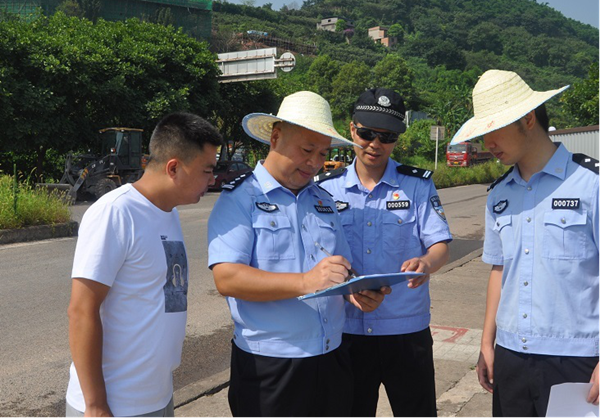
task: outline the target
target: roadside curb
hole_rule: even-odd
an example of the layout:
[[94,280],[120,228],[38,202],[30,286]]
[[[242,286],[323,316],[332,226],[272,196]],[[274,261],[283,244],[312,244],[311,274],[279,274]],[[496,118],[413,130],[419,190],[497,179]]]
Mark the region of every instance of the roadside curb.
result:
[[79,222],[71,221],[70,222],[58,224],[33,226],[24,228],[0,230],[0,245],[10,244],[14,243],[23,242],[43,240],[47,239],[64,237],[77,236]]
[[181,407],[197,400],[202,397],[216,393],[229,386],[230,370],[228,367],[227,369],[221,372],[204,379],[197,381],[175,391],[174,396],[175,408]]
[[462,266],[466,264],[472,260],[482,255],[483,251],[483,246],[482,247],[475,250],[459,259],[452,262],[444,266],[436,272],[432,274],[432,278],[434,276],[443,274],[454,269]]

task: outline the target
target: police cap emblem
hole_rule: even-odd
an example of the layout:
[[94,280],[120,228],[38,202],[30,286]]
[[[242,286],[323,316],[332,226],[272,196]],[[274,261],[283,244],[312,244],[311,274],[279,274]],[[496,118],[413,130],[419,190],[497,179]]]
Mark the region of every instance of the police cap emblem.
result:
[[380,96],[378,99],[378,103],[379,105],[384,107],[388,107],[391,105],[391,101],[390,100],[387,96]]

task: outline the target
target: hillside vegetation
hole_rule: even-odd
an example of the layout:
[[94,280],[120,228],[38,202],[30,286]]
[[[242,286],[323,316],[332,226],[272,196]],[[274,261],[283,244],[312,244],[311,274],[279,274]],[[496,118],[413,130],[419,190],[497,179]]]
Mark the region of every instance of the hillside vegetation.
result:
[[[564,16],[547,5],[528,0],[306,0],[298,10],[284,9],[275,12],[268,3],[261,8],[214,1],[212,50],[219,52],[265,46],[259,37],[249,45],[235,42],[236,36],[251,31],[267,32],[269,37],[291,40],[297,44],[316,45],[315,57],[296,54],[299,62],[295,70],[270,83],[280,96],[302,89],[315,91],[330,101],[338,129],[346,134],[352,103],[364,88],[379,86],[394,88],[404,96],[408,109],[424,111],[432,118],[431,124],[445,125],[448,140],[472,114],[471,91],[481,74],[492,67],[518,72],[535,90],[550,90],[569,84],[577,87],[577,94],[570,94],[548,103],[551,124],[558,128],[598,124],[598,30]],[[382,25],[399,40],[390,49],[368,38],[368,28]],[[317,22],[332,17],[343,19],[348,25],[346,29],[338,24],[335,33],[316,29]],[[407,156],[418,155],[420,147],[429,150],[428,158],[434,158],[426,138],[422,137],[410,146],[403,145]]]
[[[435,151],[427,131],[432,124],[445,126],[447,141],[472,114],[471,92],[479,76],[490,67],[516,71],[535,89],[544,90],[573,85],[565,94],[548,102],[551,124],[558,128],[598,124],[598,29],[566,18],[546,5],[530,0],[306,0],[298,10],[273,11],[270,5],[255,7],[215,1],[213,5],[213,32],[209,43],[193,38],[176,28],[143,19],[131,19],[123,22],[93,21],[70,14],[66,6],[54,15],[25,20],[6,14],[0,14],[0,123],[6,130],[0,140],[0,173],[15,164],[30,179],[61,178],[64,156],[69,151],[82,152],[98,150],[97,130],[109,126],[143,127],[146,145],[154,125],[166,113],[178,110],[192,111],[212,121],[231,144],[222,156],[231,155],[242,145],[258,161],[269,150],[244,134],[240,121],[249,112],[275,113],[284,96],[300,90],[316,91],[330,102],[336,128],[347,136],[352,103],[366,87],[384,86],[401,92],[410,110],[425,112],[430,119],[412,123],[397,145],[397,157],[434,159]],[[264,39],[248,37],[247,31],[267,32],[270,38],[293,42],[298,50],[307,45],[312,53],[296,52],[296,69],[273,80],[217,84],[218,67],[214,53],[265,47]],[[386,26],[399,43],[389,48],[376,43],[367,36],[368,28],[379,25]],[[333,33],[316,29],[317,21],[331,16],[343,19]],[[443,162],[444,142],[437,151]],[[81,0],[67,0],[73,5]]]

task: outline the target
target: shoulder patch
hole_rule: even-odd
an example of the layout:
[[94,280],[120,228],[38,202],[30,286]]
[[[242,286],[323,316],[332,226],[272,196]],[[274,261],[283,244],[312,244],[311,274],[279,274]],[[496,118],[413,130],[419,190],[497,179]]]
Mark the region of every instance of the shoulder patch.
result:
[[574,162],[584,167],[597,174],[599,174],[599,161],[584,154],[577,153],[578,154],[573,154],[572,159]]
[[433,175],[433,171],[423,169],[409,166],[405,165],[401,165],[396,168],[398,173],[406,175],[425,179],[429,179]]
[[494,188],[494,187],[508,176],[508,174],[512,172],[514,168],[514,166],[512,166],[500,177],[493,182],[488,188],[487,190],[488,192]]
[[327,172],[324,172],[318,175],[313,178],[314,182],[318,183],[329,179],[337,177],[343,174],[346,170],[346,168],[340,168],[335,170]]
[[231,191],[233,190],[241,184],[247,179],[251,177],[252,173],[253,172],[249,172],[241,175],[228,183],[222,186],[223,191],[224,190]]

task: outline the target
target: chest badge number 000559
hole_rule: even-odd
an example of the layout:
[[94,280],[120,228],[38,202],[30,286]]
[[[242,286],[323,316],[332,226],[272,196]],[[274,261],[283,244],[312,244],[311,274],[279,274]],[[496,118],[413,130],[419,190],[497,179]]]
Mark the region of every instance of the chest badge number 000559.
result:
[[391,201],[386,201],[386,206],[387,210],[394,210],[409,209],[410,207],[410,201],[408,200],[399,200],[393,201],[395,200]]

